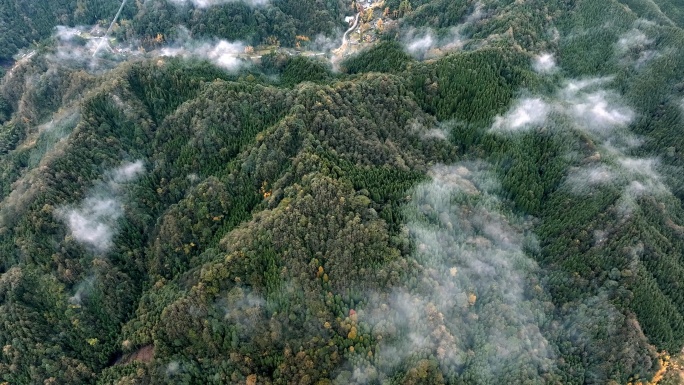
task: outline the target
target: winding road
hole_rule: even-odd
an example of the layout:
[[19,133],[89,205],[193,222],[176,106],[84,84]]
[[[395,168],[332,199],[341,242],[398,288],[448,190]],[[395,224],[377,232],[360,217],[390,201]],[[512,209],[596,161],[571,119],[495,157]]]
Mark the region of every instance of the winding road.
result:
[[353,25],[343,34],[342,44],[340,48],[342,48],[346,46],[348,41],[347,42],[347,37],[349,33],[353,31],[357,26],[360,15],[360,11],[358,14],[357,12]]

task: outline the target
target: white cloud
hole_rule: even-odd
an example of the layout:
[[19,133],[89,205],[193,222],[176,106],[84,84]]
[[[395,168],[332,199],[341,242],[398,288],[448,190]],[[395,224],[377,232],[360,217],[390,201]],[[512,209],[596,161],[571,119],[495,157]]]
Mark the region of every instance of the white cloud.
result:
[[550,106],[546,102],[539,98],[525,98],[517,102],[505,116],[497,116],[492,129],[498,131],[507,131],[511,132],[526,129],[544,124],[551,110]]
[[614,170],[605,165],[597,165],[573,170],[569,173],[565,183],[568,185],[575,194],[587,194],[591,188],[607,185],[614,182],[617,176]]
[[416,38],[412,40],[407,43],[406,48],[408,52],[415,56],[420,56],[425,54],[429,50],[433,48],[436,42],[431,32],[429,32],[424,35]]
[[544,53],[535,57],[533,67],[536,72],[541,73],[549,73],[554,71],[556,67],[556,63],[553,55],[549,53]]
[[601,78],[596,78],[574,79],[567,81],[564,87],[561,91],[561,97],[567,97],[571,98],[576,96],[578,92],[585,90],[592,87],[605,84],[612,81],[613,77],[599,77]]
[[114,223],[121,215],[122,208],[119,202],[113,199],[107,198],[93,198],[91,197],[84,200],[79,208],[70,210],[66,214],[66,221],[72,235],[76,241],[93,247],[99,251],[105,251],[112,245],[113,229]]
[[619,97],[615,93],[596,88],[610,80],[610,78],[595,78],[569,81],[551,100],[545,101],[538,97],[519,99],[504,116],[497,116],[492,126],[493,131],[503,132],[507,131],[511,132],[525,130],[543,125],[552,114],[571,118],[577,128],[586,131],[597,133],[606,136],[611,130],[627,126],[635,116],[632,110],[617,103]]
[[235,55],[244,52],[245,45],[241,43],[233,43],[222,40],[217,44],[208,52],[207,57],[221,67],[228,69],[234,69],[240,66],[241,63]]
[[184,5],[191,4],[198,8],[205,8],[223,4],[231,3],[236,2],[242,2],[248,5],[253,7],[264,6],[268,4],[271,0],[169,0],[178,5]]
[[448,136],[449,132],[449,128],[445,126],[427,129],[423,124],[416,120],[412,120],[409,124],[411,132],[421,136],[426,139],[433,139],[446,140]]
[[577,122],[581,122],[584,126],[590,129],[604,129],[625,126],[631,122],[634,114],[630,109],[617,106],[609,101],[611,95],[604,90],[595,92],[579,96],[573,100],[567,100],[570,113],[575,117]]
[[92,192],[77,207],[64,207],[56,210],[56,215],[66,223],[72,236],[76,241],[92,248],[101,253],[107,252],[113,246],[113,238],[116,234],[116,226],[124,211],[120,195],[120,184],[131,181],[144,171],[143,162],[139,161],[124,164],[108,173],[110,179],[108,183],[101,183],[97,191]]
[[617,45],[618,50],[621,54],[625,54],[631,50],[643,50],[654,41],[647,38],[647,36],[641,31],[637,29],[633,29],[620,36]]
[[224,40],[220,40],[214,44],[206,43],[197,44],[191,41],[185,42],[182,47],[166,47],[161,50],[161,56],[176,57],[174,56],[189,57],[193,56],[205,58],[211,61],[218,66],[228,70],[238,70],[245,62],[240,59],[238,55],[244,53],[246,45],[241,42],[229,42]]
[[465,45],[468,40],[463,33],[464,29],[483,18],[485,14],[483,11],[483,4],[479,2],[475,4],[472,12],[467,17],[464,23],[451,28],[448,34],[438,39],[434,30],[429,29],[418,32],[414,29],[411,29],[404,40],[405,50],[415,57],[421,59],[427,56],[438,56],[445,52],[460,50]]
[[55,29],[55,33],[54,35],[63,41],[68,41],[77,36],[81,35],[81,28],[74,28],[66,26],[56,26]]
[[643,32],[635,28],[622,35],[616,44],[617,55],[620,57],[623,64],[632,64],[636,69],[640,68],[652,60],[660,56],[658,52],[652,49],[654,44],[654,40],[648,38]]
[[459,371],[467,364],[472,368],[488,368],[473,371],[479,382],[496,382],[509,367],[529,366],[538,368],[539,372],[529,374],[542,376],[553,367],[553,353],[540,330],[536,316],[542,304],[526,295],[526,287],[539,268],[523,251],[523,245],[532,244],[533,239],[522,231],[514,218],[499,211],[502,203],[489,191],[498,184],[484,169],[487,165],[461,164],[450,166],[439,165],[430,170],[431,181],[421,184],[411,193],[412,201],[406,208],[407,230],[417,246],[412,256],[417,288],[396,288],[390,296],[376,294],[369,296],[371,304],[359,318],[370,321],[374,334],[381,337],[372,365],[356,366],[353,377],[358,381],[371,377],[383,381],[386,374],[395,372],[405,358],[428,355],[434,356],[441,367]]
[[142,160],[137,160],[137,161],[125,164],[114,170],[113,180],[118,183],[128,182],[134,179],[141,174],[144,170],[144,166]]
[[647,159],[633,158],[626,157],[618,160],[619,163],[629,174],[634,175],[646,176],[650,178],[658,179],[658,174],[655,169],[657,167],[658,163],[656,159]]

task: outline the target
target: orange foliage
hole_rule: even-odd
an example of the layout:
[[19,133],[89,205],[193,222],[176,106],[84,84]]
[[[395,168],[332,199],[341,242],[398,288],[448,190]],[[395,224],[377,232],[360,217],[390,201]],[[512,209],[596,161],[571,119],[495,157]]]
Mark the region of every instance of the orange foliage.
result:
[[469,295],[468,293],[468,302],[471,306],[475,304],[477,298],[475,294],[474,293],[470,293]]
[[264,181],[260,189],[260,193],[263,195],[264,199],[265,199],[269,198],[272,194],[272,192],[269,188],[268,190],[268,182],[266,181]]
[[660,367],[658,371],[654,374],[652,380],[644,382],[642,381],[633,382],[629,382],[628,385],[656,385],[662,380],[669,369],[676,370],[681,370],[676,363],[672,361],[670,356],[665,352],[658,354],[658,362]]

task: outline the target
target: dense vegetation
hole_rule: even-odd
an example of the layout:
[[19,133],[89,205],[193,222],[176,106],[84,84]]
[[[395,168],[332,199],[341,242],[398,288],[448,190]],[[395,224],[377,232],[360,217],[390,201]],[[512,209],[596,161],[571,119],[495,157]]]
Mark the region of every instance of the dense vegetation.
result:
[[[240,1],[217,2],[216,6],[198,8],[193,1],[167,0],[142,1],[127,1],[114,31],[116,37],[126,40],[138,41],[145,46],[154,46],[160,38],[170,41],[177,37],[179,27],[185,27],[197,38],[218,38],[244,41],[250,44],[271,44],[293,46],[298,35],[314,38],[318,35],[329,35],[345,27],[342,18],[350,6],[338,0],[299,1],[291,0],[279,0],[267,5],[251,6]],[[97,23],[106,30],[121,4],[113,1],[85,0],[71,0],[51,1],[46,4],[5,0],[0,5],[0,63],[9,62],[16,51],[50,36],[56,25],[91,25]]]
[[[339,73],[324,61],[272,51],[255,64],[228,73],[205,60],[155,57],[122,63],[110,71],[93,71],[56,60],[48,39],[39,53],[3,72],[0,97],[0,384],[195,384],[322,384],[679,383],[684,343],[684,212],[683,150],[684,32],[675,1],[386,1],[389,16],[400,21],[371,48],[339,62]],[[117,35],[123,39],[172,38],[182,24],[196,37],[294,45],[297,35],[333,34],[352,5],[336,1],[273,1],[265,5],[231,2],[204,8],[157,0],[126,4]],[[0,3],[0,59],[5,60],[32,41],[48,37],[55,24],[91,24],[115,14],[118,4],[67,0],[43,6]],[[416,55],[407,47],[422,36],[430,36],[430,55]],[[552,54],[557,66],[538,67],[542,53]],[[460,49],[448,48],[458,37]]]

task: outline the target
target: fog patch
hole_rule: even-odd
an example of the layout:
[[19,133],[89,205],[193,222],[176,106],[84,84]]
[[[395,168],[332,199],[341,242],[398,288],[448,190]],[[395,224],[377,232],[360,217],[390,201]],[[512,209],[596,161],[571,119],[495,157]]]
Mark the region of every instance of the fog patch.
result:
[[575,97],[579,92],[595,86],[603,85],[608,83],[613,80],[613,77],[600,77],[596,78],[573,79],[566,81],[565,85],[561,91],[561,97],[570,98]]
[[547,103],[540,98],[526,98],[516,102],[507,114],[503,116],[497,116],[491,130],[503,132],[513,132],[543,125],[546,121],[551,108]]
[[569,104],[567,109],[574,117],[576,122],[578,122],[586,128],[593,130],[602,130],[625,126],[631,122],[634,116],[633,112],[628,108],[620,106],[610,100],[618,98],[615,95],[606,91],[600,90],[595,92],[579,95],[572,99],[565,101]]
[[[648,370],[648,366],[655,365],[653,359],[657,353],[642,331],[637,321],[632,314],[622,314],[611,302],[609,295],[610,289],[601,289],[598,294],[587,298],[570,308],[564,320],[564,327],[572,345],[588,356],[597,357],[593,362],[586,362],[585,383],[592,383],[604,382],[614,365],[624,365],[625,372],[632,373]],[[616,342],[607,346],[595,343],[597,339]],[[619,271],[615,270],[614,274],[620,275]]]
[[548,100],[543,100],[539,97],[527,97],[516,101],[505,115],[495,117],[491,130],[497,132],[509,132],[522,131],[541,126],[547,123],[547,119],[553,116],[569,118],[575,128],[600,136],[604,139],[608,138],[616,128],[626,127],[634,118],[634,114],[630,108],[620,105],[618,94],[596,87],[609,82],[612,78],[593,78],[569,81]]
[[88,294],[93,288],[96,280],[95,276],[91,274],[85,279],[76,286],[76,290],[75,294],[68,299],[68,302],[72,305],[80,306],[83,302],[84,296]]
[[483,3],[477,2],[472,11],[466,18],[463,23],[453,27],[444,36],[438,37],[436,32],[430,28],[418,30],[411,28],[406,34],[403,39],[403,44],[407,52],[418,59],[424,59],[438,57],[445,53],[462,49],[469,40],[465,35],[465,30],[473,24],[480,20],[485,16]]
[[[93,72],[100,72],[114,68],[121,62],[145,55],[135,42],[124,43],[108,37],[111,30],[104,31],[98,26],[78,26],[74,27],[58,26],[54,30],[53,35],[55,42],[50,53],[45,57],[52,66],[57,65],[86,70]],[[115,23],[109,27],[114,28]]]
[[66,26],[56,26],[54,36],[58,38],[59,40],[64,41],[70,41],[75,38],[81,36],[81,30],[83,27],[78,28],[74,27],[74,28]]
[[640,210],[638,200],[645,196],[659,196],[672,194],[669,190],[658,178],[649,177],[647,178],[637,178],[627,182],[620,197],[616,203],[615,208],[618,218],[623,222],[630,219],[634,213]]
[[224,4],[240,2],[246,4],[251,7],[260,7],[269,4],[270,0],[170,0],[170,2],[180,6],[191,5],[197,8],[206,8],[210,7]]
[[64,215],[72,235],[76,241],[93,247],[99,251],[103,252],[111,247],[113,232],[112,228],[121,215],[122,208],[119,202],[113,199],[94,197],[86,199],[80,207],[70,210]]
[[193,57],[200,57],[208,60],[220,67],[230,71],[234,71],[246,65],[246,61],[237,56],[245,53],[246,44],[239,42],[230,42],[223,39],[213,43],[204,42],[204,43],[189,40],[181,43],[182,45],[178,47],[167,47],[160,50],[160,56],[173,57],[179,56],[184,58]]
[[[409,360],[433,355],[443,371],[459,372],[469,368],[474,371],[477,382],[487,383],[506,378],[511,368],[536,368],[539,372],[530,374],[539,378],[554,369],[554,353],[540,329],[539,314],[543,304],[530,293],[530,283],[535,282],[539,267],[523,250],[536,247],[536,239],[524,230],[526,223],[503,209],[503,204],[494,194],[499,184],[484,164],[458,164],[450,166],[440,165],[430,169],[431,181],[420,184],[411,193],[412,200],[405,208],[406,230],[415,243],[416,249],[411,256],[416,287],[397,287],[388,295],[373,295],[365,312],[360,317],[368,320],[378,343],[374,363],[358,364],[353,373],[353,380],[362,383],[372,379],[387,380]],[[488,368],[484,372],[475,368]]]
[[142,161],[127,163],[105,174],[105,181],[101,181],[79,205],[63,207],[56,209],[56,215],[68,226],[71,236],[76,241],[100,253],[106,253],[113,245],[113,238],[117,232],[117,221],[123,216],[124,208],[121,202],[123,183],[132,181],[143,172],[143,165]]
[[624,195],[635,198],[645,194],[652,195],[659,195],[669,193],[669,189],[664,184],[661,176],[658,172],[659,161],[654,158],[638,158],[622,156],[617,159],[617,164],[623,177],[624,189]]
[[616,176],[615,171],[606,165],[599,165],[583,168],[575,169],[570,171],[565,181],[565,182],[575,194],[588,194],[591,190],[591,189],[611,184],[611,183],[615,182]]
[[241,333],[245,333],[251,336],[256,327],[261,325],[264,320],[264,316],[266,302],[262,297],[255,294],[247,289],[239,287],[234,287],[226,296],[219,301],[221,307],[224,311],[224,320],[238,326]]
[[473,12],[466,18],[466,22],[465,25],[469,25],[474,23],[484,18],[486,13],[482,10],[484,9],[484,4],[480,2],[477,2],[474,7]]
[[641,31],[637,29],[633,29],[620,36],[618,41],[617,46],[618,51],[623,54],[635,49],[641,50],[653,43],[653,40],[647,38],[647,36]]
[[657,163],[657,159],[623,158],[619,160],[620,165],[629,173],[649,177],[658,178],[655,169]]
[[28,164],[31,169],[37,166],[45,159],[53,157],[56,152],[58,152],[65,143],[66,139],[71,133],[78,123],[80,118],[80,112],[78,107],[72,107],[72,108],[61,110],[53,114],[52,118],[50,121],[37,126],[21,146],[29,149]]
[[644,32],[636,28],[634,28],[629,31],[621,35],[615,46],[616,54],[622,63],[626,65],[632,65],[634,68],[639,69],[652,60],[660,56],[660,55],[654,48],[654,40],[648,38]]
[[338,30],[337,35],[333,36],[328,36],[321,34],[316,35],[310,43],[310,50],[321,53],[326,53],[334,50],[339,48],[340,42],[342,38],[342,32]]
[[469,40],[462,35],[462,27],[454,27],[445,36],[439,37],[432,29],[428,29],[419,31],[413,29],[408,32],[407,36],[402,40],[406,51],[415,58],[421,60],[439,57],[448,52],[461,50]]
[[125,164],[118,168],[114,170],[113,175],[113,181],[116,183],[122,183],[134,180],[138,176],[144,171],[144,165],[142,160],[137,160],[137,161],[130,163]]
[[580,168],[570,172],[565,182],[575,194],[588,194],[592,188],[610,185],[623,190],[624,201],[629,201],[643,195],[658,195],[669,192],[657,170],[659,163],[657,159],[649,158],[635,158],[619,154],[611,156],[609,161],[605,164]]
[[560,33],[556,27],[551,27],[547,32],[551,39],[551,42],[556,43],[558,43],[560,40]]
[[545,74],[553,72],[556,68],[556,63],[553,54],[549,53],[544,53],[539,55],[534,58],[533,68],[537,73]]
[[433,139],[446,140],[448,136],[446,135],[448,135],[447,131],[439,129],[434,128],[434,129],[427,130],[424,134],[423,137],[429,139]]
[[435,39],[431,31],[428,31],[427,33],[410,41],[406,44],[406,48],[409,53],[415,56],[419,57],[423,57],[427,52],[429,50],[433,48],[435,44]]
[[177,374],[181,371],[181,366],[179,362],[177,361],[170,361],[166,366],[165,370],[165,374],[168,376],[173,376]]
[[429,129],[417,120],[414,119],[409,122],[410,131],[424,139],[431,139],[446,140],[448,137],[450,131],[449,127],[443,126],[433,128],[429,128]]

